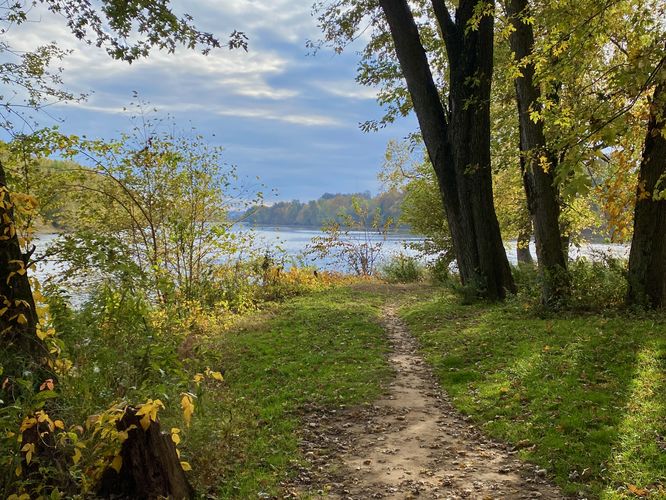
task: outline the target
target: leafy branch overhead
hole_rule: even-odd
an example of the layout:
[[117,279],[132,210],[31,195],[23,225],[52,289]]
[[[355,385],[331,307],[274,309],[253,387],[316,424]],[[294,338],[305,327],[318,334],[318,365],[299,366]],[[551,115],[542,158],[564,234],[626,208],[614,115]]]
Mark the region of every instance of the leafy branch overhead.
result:
[[[148,55],[152,48],[174,52],[178,45],[191,49],[199,47],[204,54],[222,45],[219,39],[211,33],[199,30],[194,24],[193,18],[188,14],[177,15],[168,0],[137,0],[125,1],[103,0],[98,7],[85,0],[66,1],[58,0],[41,0],[51,11],[63,16],[75,37],[104,48],[112,58],[132,62]],[[233,31],[225,44],[231,49],[241,48],[247,51],[247,37],[241,31]],[[26,12],[22,5],[17,4],[15,10]],[[17,13],[18,18],[25,19],[25,15]]]

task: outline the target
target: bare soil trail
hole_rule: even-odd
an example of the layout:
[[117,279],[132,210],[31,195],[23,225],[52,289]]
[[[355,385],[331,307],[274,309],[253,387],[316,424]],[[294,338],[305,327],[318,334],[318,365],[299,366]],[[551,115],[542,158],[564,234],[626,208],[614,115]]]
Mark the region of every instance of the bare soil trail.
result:
[[383,312],[383,321],[392,347],[390,362],[395,370],[395,376],[383,397],[368,406],[333,410],[309,409],[300,445],[313,466],[303,469],[295,483],[286,487],[294,497],[334,498],[347,500],[380,498],[403,499],[561,499],[566,497],[546,480],[544,471],[520,461],[510,447],[489,441],[462,415],[453,408],[437,384],[429,367],[419,355],[417,344],[397,315],[395,305],[387,305]]

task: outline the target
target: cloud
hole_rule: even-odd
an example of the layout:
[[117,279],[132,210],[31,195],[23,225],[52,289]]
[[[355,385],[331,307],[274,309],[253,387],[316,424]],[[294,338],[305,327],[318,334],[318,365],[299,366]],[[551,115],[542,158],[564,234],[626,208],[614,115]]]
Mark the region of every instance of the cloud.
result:
[[377,96],[377,92],[375,89],[364,86],[361,85],[352,80],[339,80],[327,81],[313,80],[308,83],[319,90],[333,96],[349,99],[358,100],[375,100]]
[[[206,27],[205,18],[223,19],[229,31],[234,29],[245,32],[249,36],[251,48],[258,38],[273,37],[287,43],[304,45],[305,40],[318,36],[319,32],[315,20],[311,15],[312,0],[275,0],[271,1],[259,0],[203,0],[194,5],[187,5],[195,19],[196,23],[202,22],[202,26]],[[219,26],[210,26],[211,31],[219,31]]]
[[338,119],[331,116],[311,114],[305,114],[291,113],[283,114],[277,113],[272,110],[256,108],[217,108],[214,112],[221,116],[230,116],[242,118],[251,118],[275,121],[279,121],[295,125],[305,126],[326,127],[340,127],[345,126],[345,123]]
[[[246,52],[241,50],[231,51],[224,49],[213,50],[207,57],[196,51],[180,48],[173,54],[155,51],[147,58],[136,61],[131,65],[113,60],[104,53],[103,49],[83,43],[73,37],[62,18],[49,12],[42,6],[38,5],[31,14],[31,19],[39,19],[39,22],[30,22],[13,28],[7,37],[14,49],[26,51],[55,40],[62,49],[72,50],[62,63],[66,84],[81,92],[114,82],[139,81],[146,78],[154,86],[158,87],[183,78],[191,82],[196,80],[198,88],[215,89],[220,92],[256,99],[282,100],[295,97],[300,93],[292,88],[277,87],[268,82],[271,76],[283,74],[289,70],[291,60],[275,50],[268,48]],[[224,18],[224,12],[228,8],[233,12],[237,7],[235,2],[228,2],[226,6],[218,4],[201,18],[216,19]],[[261,9],[270,20],[270,14],[265,7]]]
[[[375,90],[357,85],[354,80],[358,56],[351,50],[337,56],[322,50],[316,57],[306,57],[305,41],[321,36],[310,12],[312,0],[199,0],[195,2],[171,0],[177,11],[191,13],[199,29],[216,33],[222,41],[234,29],[245,32],[249,38],[249,51],[212,50],[207,57],[193,50],[179,49],[173,54],[156,51],[131,65],[111,60],[102,49],[84,44],[73,37],[61,18],[44,11],[40,2],[33,12],[43,22],[24,24],[9,32],[4,38],[24,51],[54,39],[61,47],[74,50],[62,63],[64,86],[75,92],[93,92],[86,102],[55,106],[52,112],[64,119],[63,131],[99,137],[111,137],[128,128],[128,113],[123,108],[129,105],[134,91],[138,91],[140,98],[163,113],[171,113],[178,125],[191,124],[213,141],[227,147],[226,158],[251,176],[258,175],[287,198],[316,197],[326,191],[344,192],[372,188],[377,167],[381,162],[388,133],[362,134],[356,124],[380,113],[375,104]],[[390,137],[402,137],[414,129],[414,120],[403,126],[394,124]]]
[[[163,103],[153,100],[148,104],[162,113],[199,113],[206,112],[221,116],[250,119],[277,121],[300,126],[329,127],[341,127],[351,125],[335,117],[326,115],[297,113],[290,112],[282,113],[269,108],[256,107],[233,107],[216,104],[207,105],[194,103]],[[71,103],[67,105],[84,110],[98,113],[111,114],[127,114],[126,105],[118,103],[112,104],[106,99],[102,99],[100,104],[94,95],[89,101]]]

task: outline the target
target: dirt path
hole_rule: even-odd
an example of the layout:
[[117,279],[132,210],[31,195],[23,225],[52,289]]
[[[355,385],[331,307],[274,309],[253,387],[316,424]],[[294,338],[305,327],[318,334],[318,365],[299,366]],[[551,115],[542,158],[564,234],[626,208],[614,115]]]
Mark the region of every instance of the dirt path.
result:
[[520,462],[509,448],[486,440],[462,415],[455,411],[437,385],[429,368],[417,352],[416,342],[396,314],[395,306],[386,306],[383,321],[392,346],[390,360],[397,374],[383,398],[366,407],[326,411],[311,409],[301,444],[313,466],[302,470],[297,483],[288,488],[298,497],[307,496],[347,499],[391,498],[400,499],[416,498],[433,499],[563,499],[563,495],[544,479],[545,472]]

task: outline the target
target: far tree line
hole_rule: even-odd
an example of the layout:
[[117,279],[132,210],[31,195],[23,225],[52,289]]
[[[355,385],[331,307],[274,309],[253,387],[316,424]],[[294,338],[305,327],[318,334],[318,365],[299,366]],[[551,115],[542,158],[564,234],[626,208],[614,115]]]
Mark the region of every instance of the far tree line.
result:
[[361,200],[371,213],[378,212],[381,218],[381,226],[390,220],[394,224],[399,224],[403,194],[397,190],[393,189],[377,195],[373,197],[369,191],[358,193],[345,194],[339,193],[325,193],[319,199],[302,202],[297,200],[277,202],[269,206],[263,206],[251,209],[240,215],[240,219],[250,223],[262,225],[319,227],[332,221],[341,221],[344,215],[355,216],[351,205],[355,198]]

